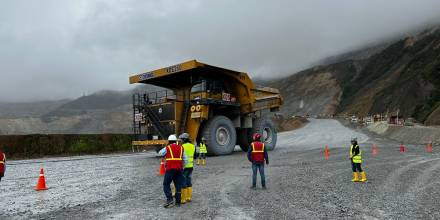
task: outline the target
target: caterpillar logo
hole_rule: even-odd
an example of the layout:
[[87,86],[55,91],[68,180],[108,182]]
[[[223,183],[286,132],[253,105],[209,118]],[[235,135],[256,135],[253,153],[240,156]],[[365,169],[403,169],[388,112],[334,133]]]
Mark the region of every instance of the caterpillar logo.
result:
[[140,81],[141,80],[146,80],[146,79],[154,77],[154,74],[151,72],[147,72],[142,74],[139,76]]

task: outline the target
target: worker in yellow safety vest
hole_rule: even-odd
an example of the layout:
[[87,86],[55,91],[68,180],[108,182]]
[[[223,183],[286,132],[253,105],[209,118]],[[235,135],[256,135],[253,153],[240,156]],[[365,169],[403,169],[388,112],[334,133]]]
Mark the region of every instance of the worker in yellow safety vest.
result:
[[202,136],[201,141],[199,145],[199,156],[197,160],[197,165],[200,165],[200,161],[202,161],[202,165],[206,165],[206,154],[208,153],[207,150],[206,144],[205,141],[206,143],[206,139],[207,138],[203,137]]
[[182,140],[185,153],[187,155],[188,161],[185,166],[184,169],[183,173],[184,179],[182,186],[182,192],[181,203],[183,204],[187,202],[191,202],[192,200],[192,176],[194,161],[195,149],[195,145],[191,143],[190,139],[190,135],[188,133],[184,133],[179,136],[180,137],[178,138]]
[[[361,167],[362,159],[362,155],[361,157],[362,152],[357,142],[357,138],[355,137],[354,136],[351,140],[350,152],[349,152],[352,168],[353,173],[353,177],[352,181],[354,182],[358,182],[358,181],[364,182],[367,181],[365,172],[364,172]],[[359,171],[361,175],[361,179],[359,180],[359,176],[358,173]]]

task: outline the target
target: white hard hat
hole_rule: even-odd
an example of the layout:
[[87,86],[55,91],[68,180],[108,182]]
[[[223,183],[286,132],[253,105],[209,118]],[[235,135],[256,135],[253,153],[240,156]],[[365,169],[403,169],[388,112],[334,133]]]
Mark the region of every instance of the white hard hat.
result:
[[172,134],[168,137],[168,141],[177,141],[177,139],[176,135]]

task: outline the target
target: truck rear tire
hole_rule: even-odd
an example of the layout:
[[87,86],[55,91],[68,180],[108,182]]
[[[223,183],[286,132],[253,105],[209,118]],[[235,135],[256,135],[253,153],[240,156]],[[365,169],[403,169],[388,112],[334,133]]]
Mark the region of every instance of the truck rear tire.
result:
[[270,151],[274,149],[276,145],[277,139],[277,132],[275,127],[273,123],[269,118],[263,117],[262,118],[258,118],[253,121],[253,126],[251,135],[258,133],[262,135],[262,139],[261,141],[265,143],[265,148]]
[[244,152],[247,152],[250,145],[252,141],[251,133],[251,129],[243,128],[238,128],[237,131],[237,143]]
[[231,154],[235,147],[237,138],[236,131],[232,122],[230,119],[224,116],[219,115],[208,120],[207,124],[203,127],[203,135],[206,139],[207,150],[209,155],[224,155]]

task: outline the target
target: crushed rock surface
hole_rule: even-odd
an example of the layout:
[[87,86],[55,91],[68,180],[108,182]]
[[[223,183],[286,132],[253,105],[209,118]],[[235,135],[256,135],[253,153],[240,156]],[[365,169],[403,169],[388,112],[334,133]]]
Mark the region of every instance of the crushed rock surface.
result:
[[[161,206],[165,201],[162,189],[163,177],[157,176],[160,159],[152,152],[133,154],[56,158],[37,160],[9,161],[6,176],[0,183],[0,219],[200,219],[440,219],[440,159],[438,151],[431,154],[424,152],[424,148],[409,145],[406,153],[400,153],[398,143],[379,137],[372,136],[345,127],[335,120],[313,120],[301,129],[279,134],[277,148],[269,153],[270,163],[266,168],[268,190],[262,190],[259,180],[257,190],[251,190],[251,168],[245,154],[237,149],[232,155],[208,158],[206,167],[196,166],[193,176],[193,202],[177,207],[166,209]],[[368,183],[351,183],[352,174],[348,155],[349,141],[352,136],[357,136],[360,141],[364,160],[363,167],[367,174]],[[40,192],[33,191],[41,167],[45,167],[46,179],[49,190]],[[325,144],[330,148],[330,159],[324,160],[323,151]],[[371,146],[374,142],[379,148],[379,153],[376,157],[371,154]]]

